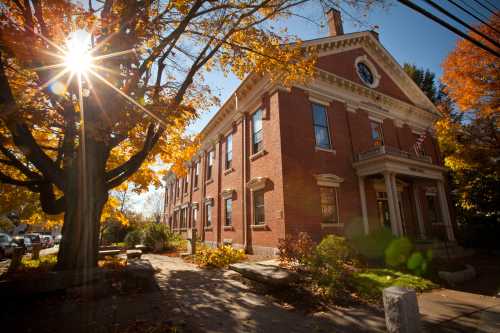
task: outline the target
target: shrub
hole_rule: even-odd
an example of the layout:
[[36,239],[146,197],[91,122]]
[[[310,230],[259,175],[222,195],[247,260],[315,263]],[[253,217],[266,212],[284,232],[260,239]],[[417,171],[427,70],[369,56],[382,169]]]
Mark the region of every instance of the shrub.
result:
[[160,223],[150,223],[145,226],[144,232],[144,244],[154,251],[158,252],[164,250],[168,247],[168,243],[174,236],[166,224]]
[[127,259],[118,257],[106,256],[103,260],[99,260],[98,263],[98,267],[103,268],[111,269],[113,270],[117,270],[125,268],[127,264]]
[[57,263],[57,255],[48,255],[46,256],[42,256],[39,260],[35,260],[25,257],[21,258],[21,263],[18,269],[19,272],[41,273],[51,271]]
[[344,285],[346,279],[349,274],[348,263],[353,257],[352,252],[345,238],[333,235],[328,235],[315,247],[308,259],[307,267],[312,274],[313,280],[317,286],[323,289],[330,296],[336,295]]
[[386,249],[385,252],[385,259],[386,263],[390,266],[395,267],[401,266],[406,264],[412,253],[413,245],[409,239],[405,237],[401,237],[392,241]]
[[143,231],[139,229],[138,229],[128,232],[125,238],[125,242],[127,246],[133,248],[134,246],[142,243],[144,235],[143,236]]
[[312,253],[315,244],[314,243],[311,238],[308,234],[304,232],[300,232],[297,236],[291,235],[286,235],[285,239],[280,239],[278,248],[279,252],[280,262],[287,264],[292,264],[297,263],[303,265],[307,264],[309,258]]
[[195,261],[199,266],[204,267],[217,267],[221,268],[229,266],[230,264],[238,262],[243,260],[246,256],[243,250],[237,250],[232,247],[228,245],[223,246],[218,248],[207,248],[201,249],[197,252],[195,257]]
[[373,261],[383,263],[385,258],[385,252],[391,242],[397,238],[395,237],[390,229],[385,227],[382,227],[372,232],[372,230],[368,235],[362,234],[363,235],[358,235],[351,240],[351,244],[354,250],[361,256],[369,261]]

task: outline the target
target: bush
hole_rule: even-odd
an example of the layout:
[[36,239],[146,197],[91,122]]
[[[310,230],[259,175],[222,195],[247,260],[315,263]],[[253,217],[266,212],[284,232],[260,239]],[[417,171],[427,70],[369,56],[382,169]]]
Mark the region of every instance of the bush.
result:
[[243,250],[237,250],[232,247],[228,245],[223,246],[218,248],[207,248],[201,249],[197,252],[195,257],[195,261],[199,266],[204,267],[217,267],[221,268],[229,266],[230,264],[238,262],[244,260],[246,256]]
[[307,268],[312,274],[314,283],[325,291],[329,296],[333,296],[339,293],[345,284],[345,281],[350,272],[348,264],[353,258],[352,252],[345,238],[333,235],[328,235],[316,246],[308,260]]
[[367,235],[362,234],[355,237],[351,240],[351,244],[354,250],[361,256],[369,261],[374,262],[384,263],[386,249],[388,248],[392,241],[396,239],[391,230],[385,227],[382,227],[378,229],[371,232]]
[[144,236],[143,231],[139,229],[138,229],[128,232],[125,238],[125,242],[128,247],[131,248],[135,247],[135,245],[141,244],[143,240]]
[[99,260],[98,263],[98,267],[101,268],[116,270],[124,269],[126,267],[127,263],[127,259],[118,257],[106,256],[103,260]]
[[280,261],[286,264],[293,264],[297,263],[301,265],[306,265],[315,245],[311,238],[308,234],[304,232],[300,232],[297,236],[291,235],[286,235],[285,239],[280,239],[278,245]]
[[39,260],[35,260],[25,257],[21,258],[21,263],[18,269],[18,271],[22,272],[39,273],[49,272],[53,269],[57,262],[57,255],[49,255],[41,257]]
[[172,248],[176,246],[181,243],[182,239],[180,235],[172,232],[166,224],[160,223],[150,223],[145,226],[144,233],[144,244],[153,250],[157,252]]

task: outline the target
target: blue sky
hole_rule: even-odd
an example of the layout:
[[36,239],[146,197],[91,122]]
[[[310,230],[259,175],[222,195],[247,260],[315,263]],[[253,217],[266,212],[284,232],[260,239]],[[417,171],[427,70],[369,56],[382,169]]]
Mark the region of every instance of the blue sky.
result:
[[[381,42],[400,64],[411,63],[423,68],[427,68],[436,73],[438,79],[442,73],[441,64],[447,55],[454,47],[458,37],[449,31],[425,17],[392,0],[388,8],[377,8],[369,12],[366,17],[361,13],[357,13],[346,6],[342,6],[343,11],[344,33],[366,30],[372,26],[378,26],[379,35]],[[304,40],[328,36],[328,32],[324,15],[320,6],[310,3],[297,11],[300,15],[308,17],[309,21],[298,17],[293,17],[275,26],[286,27],[289,33],[295,35]],[[234,92],[240,81],[234,76],[224,77],[220,72],[212,72],[204,75],[213,92],[218,95],[222,103]],[[189,133],[197,133],[204,127],[217,110],[217,108],[213,108],[202,113],[198,119],[188,129]],[[134,199],[134,206],[137,210],[141,210],[147,214],[149,210],[149,206],[145,199],[151,194],[146,193]],[[477,23],[462,14],[449,4],[439,1],[441,5],[471,24]],[[420,0],[413,0],[419,5],[436,14],[436,12],[427,6]],[[346,11],[364,24],[362,25],[348,16],[345,12]],[[464,0],[472,5],[471,0]],[[482,9],[475,5],[476,10]],[[158,190],[151,189],[150,193]],[[320,26],[322,21],[324,27]]]

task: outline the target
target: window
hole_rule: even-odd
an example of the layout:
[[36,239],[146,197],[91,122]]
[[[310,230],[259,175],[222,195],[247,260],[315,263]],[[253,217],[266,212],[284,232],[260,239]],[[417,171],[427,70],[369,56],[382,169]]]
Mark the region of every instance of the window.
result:
[[253,193],[254,213],[254,224],[257,225],[261,225],[265,224],[264,203],[264,193],[261,189],[260,191],[256,191]]
[[257,110],[252,116],[252,153],[255,154],[261,151],[263,147],[263,141],[262,120],[263,110]]
[[228,198],[230,199],[225,199],[225,226],[231,226],[232,224],[232,199]]
[[198,188],[199,172],[200,163],[197,161],[196,163],[195,161],[194,172],[194,185],[193,183],[194,188]]
[[182,229],[186,228],[186,212],[184,208],[180,210],[180,228]]
[[210,204],[206,204],[205,206],[206,211],[205,218],[206,220],[205,227],[207,227],[207,228],[212,226],[212,206]]
[[438,224],[442,222],[441,220],[441,216],[438,203],[437,202],[437,196],[433,194],[426,194],[427,205],[428,215],[429,221],[434,224]]
[[337,187],[320,187],[320,200],[322,220],[323,223],[339,223],[338,214],[338,208]]
[[169,188],[167,185],[167,188],[165,192],[165,205],[168,205],[169,199]]
[[196,228],[197,221],[198,217],[198,208],[192,208],[192,228]]
[[176,198],[180,197],[179,196],[180,190],[180,181],[178,178],[176,181]]
[[226,169],[230,169],[232,166],[232,143],[232,134],[229,134],[226,138],[226,154],[225,167]]
[[214,157],[215,153],[213,150],[209,152],[207,158],[207,164],[206,179],[208,180],[212,179],[213,167],[214,161]]
[[179,211],[177,209],[175,212],[174,210],[173,223],[173,229],[176,229],[178,224],[178,217],[179,213],[178,215]]
[[372,140],[375,146],[380,146],[384,145],[382,128],[382,124],[378,122],[372,121],[370,123]]
[[322,105],[316,104],[312,104],[314,129],[316,146],[320,148],[327,149],[332,149],[331,145],[329,129],[327,116],[326,111],[326,107]]
[[189,183],[189,171],[188,169],[188,174],[185,176],[184,181],[184,194],[187,194],[188,193]]
[[358,62],[357,65],[357,70],[358,74],[363,82],[369,86],[370,86],[374,85],[375,81],[374,75],[373,74],[371,70],[368,66],[368,65],[363,62]]

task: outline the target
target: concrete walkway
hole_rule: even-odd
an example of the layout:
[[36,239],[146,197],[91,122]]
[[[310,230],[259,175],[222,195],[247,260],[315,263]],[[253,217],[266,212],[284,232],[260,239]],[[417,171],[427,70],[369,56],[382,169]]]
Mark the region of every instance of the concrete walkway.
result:
[[420,294],[418,297],[419,306],[425,332],[464,332],[471,333],[476,332],[495,333],[500,332],[500,298],[497,298],[475,294],[446,289],[439,289],[429,292]]
[[285,332],[289,333],[296,332],[385,332],[385,325],[383,313],[359,306],[351,308],[336,308],[314,313],[306,313],[298,309],[277,302],[274,298],[258,292],[241,281],[240,274],[225,270],[203,270],[178,258],[148,254],[143,256],[151,262],[153,266],[160,270],[156,277],[164,298],[173,303],[174,311],[173,321],[182,320],[187,332],[270,332],[274,333]]

